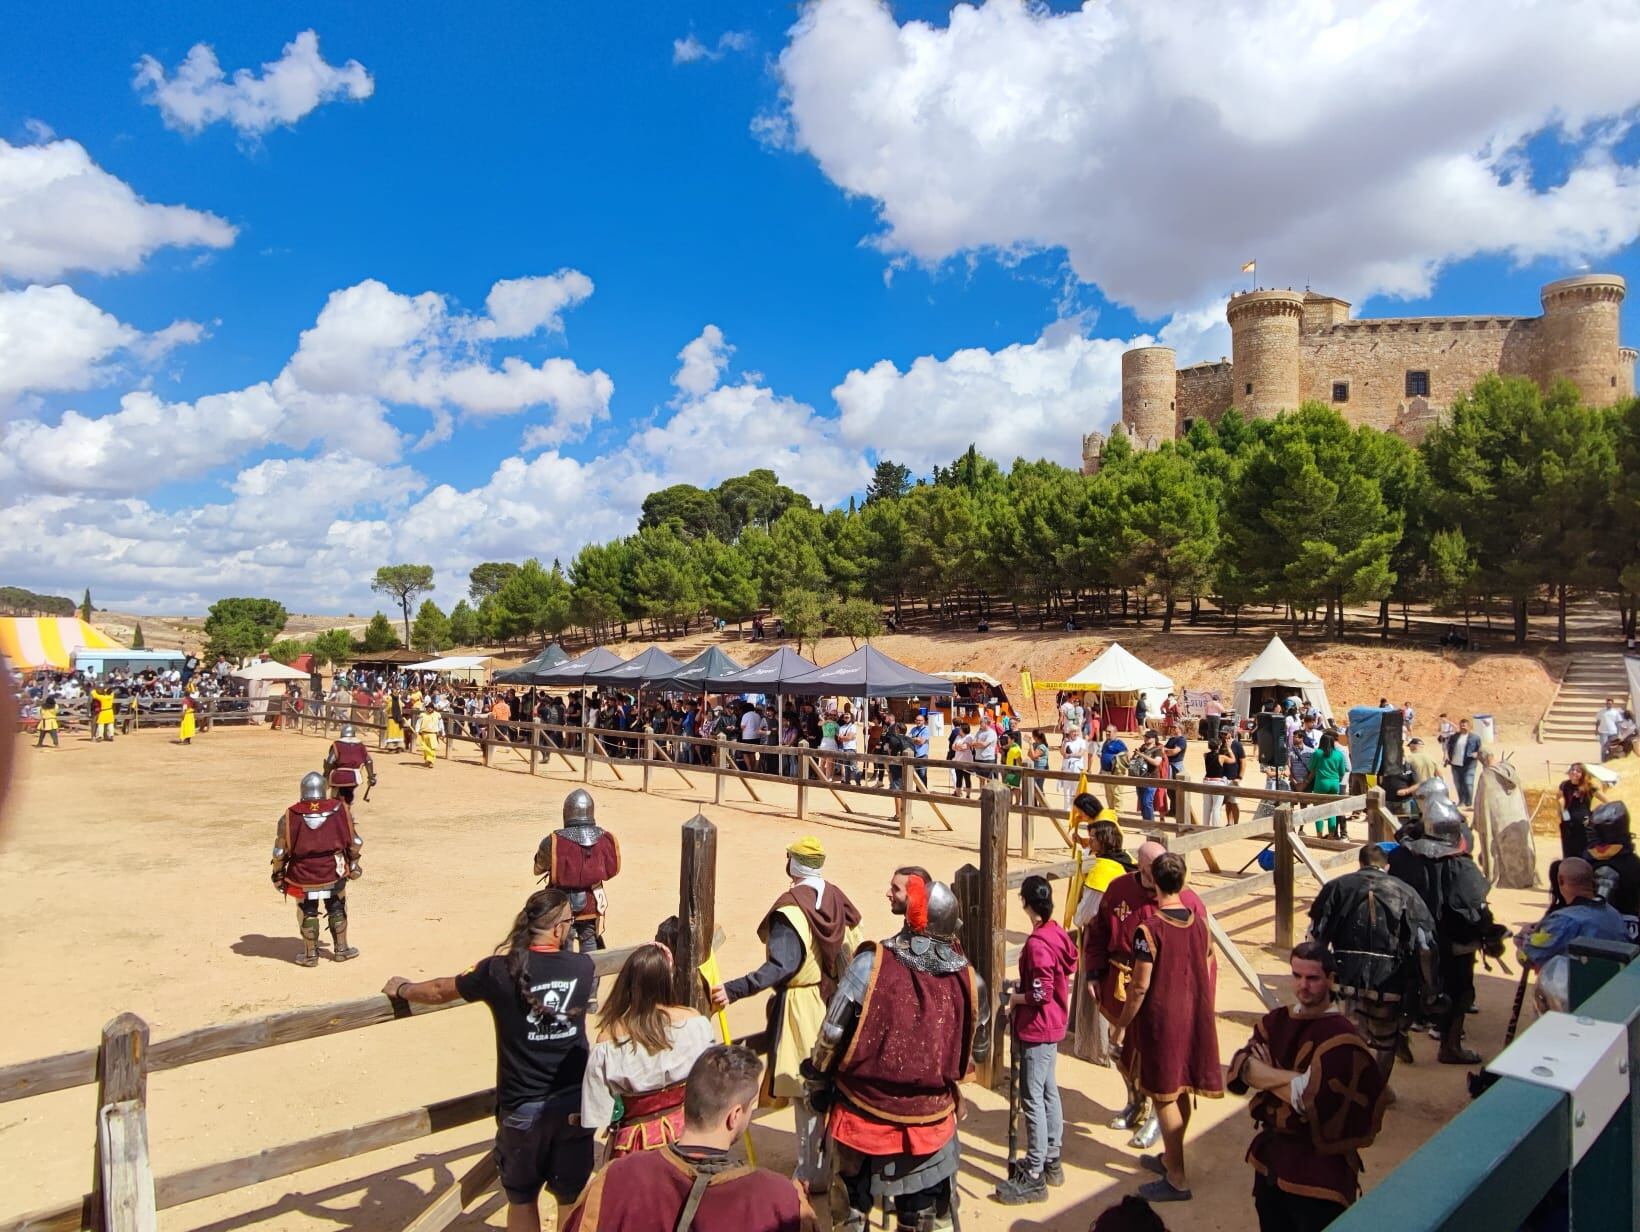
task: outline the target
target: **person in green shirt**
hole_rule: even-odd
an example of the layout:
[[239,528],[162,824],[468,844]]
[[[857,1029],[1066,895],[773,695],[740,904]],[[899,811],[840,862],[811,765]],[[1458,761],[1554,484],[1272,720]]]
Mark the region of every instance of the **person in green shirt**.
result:
[[[1336,737],[1331,731],[1321,737],[1319,747],[1310,760],[1310,790],[1316,793],[1340,795],[1349,772],[1348,760],[1337,746]],[[1318,818],[1315,823],[1316,836],[1320,837],[1326,824],[1329,837],[1346,837],[1344,820],[1337,815],[1327,818]]]

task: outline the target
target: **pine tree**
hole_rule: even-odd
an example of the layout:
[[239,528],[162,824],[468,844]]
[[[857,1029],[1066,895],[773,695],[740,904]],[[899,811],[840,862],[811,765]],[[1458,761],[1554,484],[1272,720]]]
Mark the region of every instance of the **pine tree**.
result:
[[137,650],[146,649],[142,627],[140,622],[134,625],[130,649]]
[[89,624],[92,619],[93,609],[90,589],[86,587],[79,614],[81,619]]

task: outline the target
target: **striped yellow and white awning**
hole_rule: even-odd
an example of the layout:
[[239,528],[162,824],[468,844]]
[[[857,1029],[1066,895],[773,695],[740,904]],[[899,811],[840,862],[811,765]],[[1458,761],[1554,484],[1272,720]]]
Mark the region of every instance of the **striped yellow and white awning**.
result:
[[68,671],[72,665],[72,654],[77,649],[116,649],[120,645],[78,617],[20,617],[0,619],[0,652],[15,668],[26,671],[50,668]]

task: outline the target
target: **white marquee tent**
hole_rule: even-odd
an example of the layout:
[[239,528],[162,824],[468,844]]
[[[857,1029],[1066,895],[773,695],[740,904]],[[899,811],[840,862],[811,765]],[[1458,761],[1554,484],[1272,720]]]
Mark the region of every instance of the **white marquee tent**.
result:
[[309,681],[309,674],[273,660],[269,659],[255,662],[234,671],[232,675],[247,682],[247,693],[250,700],[249,715],[252,722],[259,723],[265,719],[269,709],[269,699],[274,685]]
[[1273,636],[1270,642],[1234,682],[1233,705],[1237,715],[1244,718],[1251,714],[1264,699],[1254,695],[1263,690],[1281,690],[1284,696],[1297,692],[1325,718],[1331,718],[1332,714],[1324,685],[1320,678],[1302,664],[1279,636]]
[[1114,641],[1101,654],[1062,684],[1066,690],[1096,690],[1105,694],[1125,694],[1144,695],[1149,714],[1159,714],[1168,693],[1174,691],[1174,680],[1146,664]]

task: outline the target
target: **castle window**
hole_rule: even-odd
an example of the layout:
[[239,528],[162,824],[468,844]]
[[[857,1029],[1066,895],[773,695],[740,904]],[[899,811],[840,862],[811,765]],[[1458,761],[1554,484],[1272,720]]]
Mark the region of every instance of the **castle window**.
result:
[[1429,374],[1427,370],[1408,370],[1406,374],[1405,393],[1406,397],[1428,397],[1430,393]]
[[1182,421],[1183,433],[1187,436],[1192,429],[1195,421],[1195,418],[1187,418]]
[[1245,385],[1245,395],[1251,396],[1253,392],[1253,386],[1251,382],[1247,382]]
[[1349,401],[1349,386],[1348,382],[1332,382],[1332,401],[1335,403],[1343,403]]

